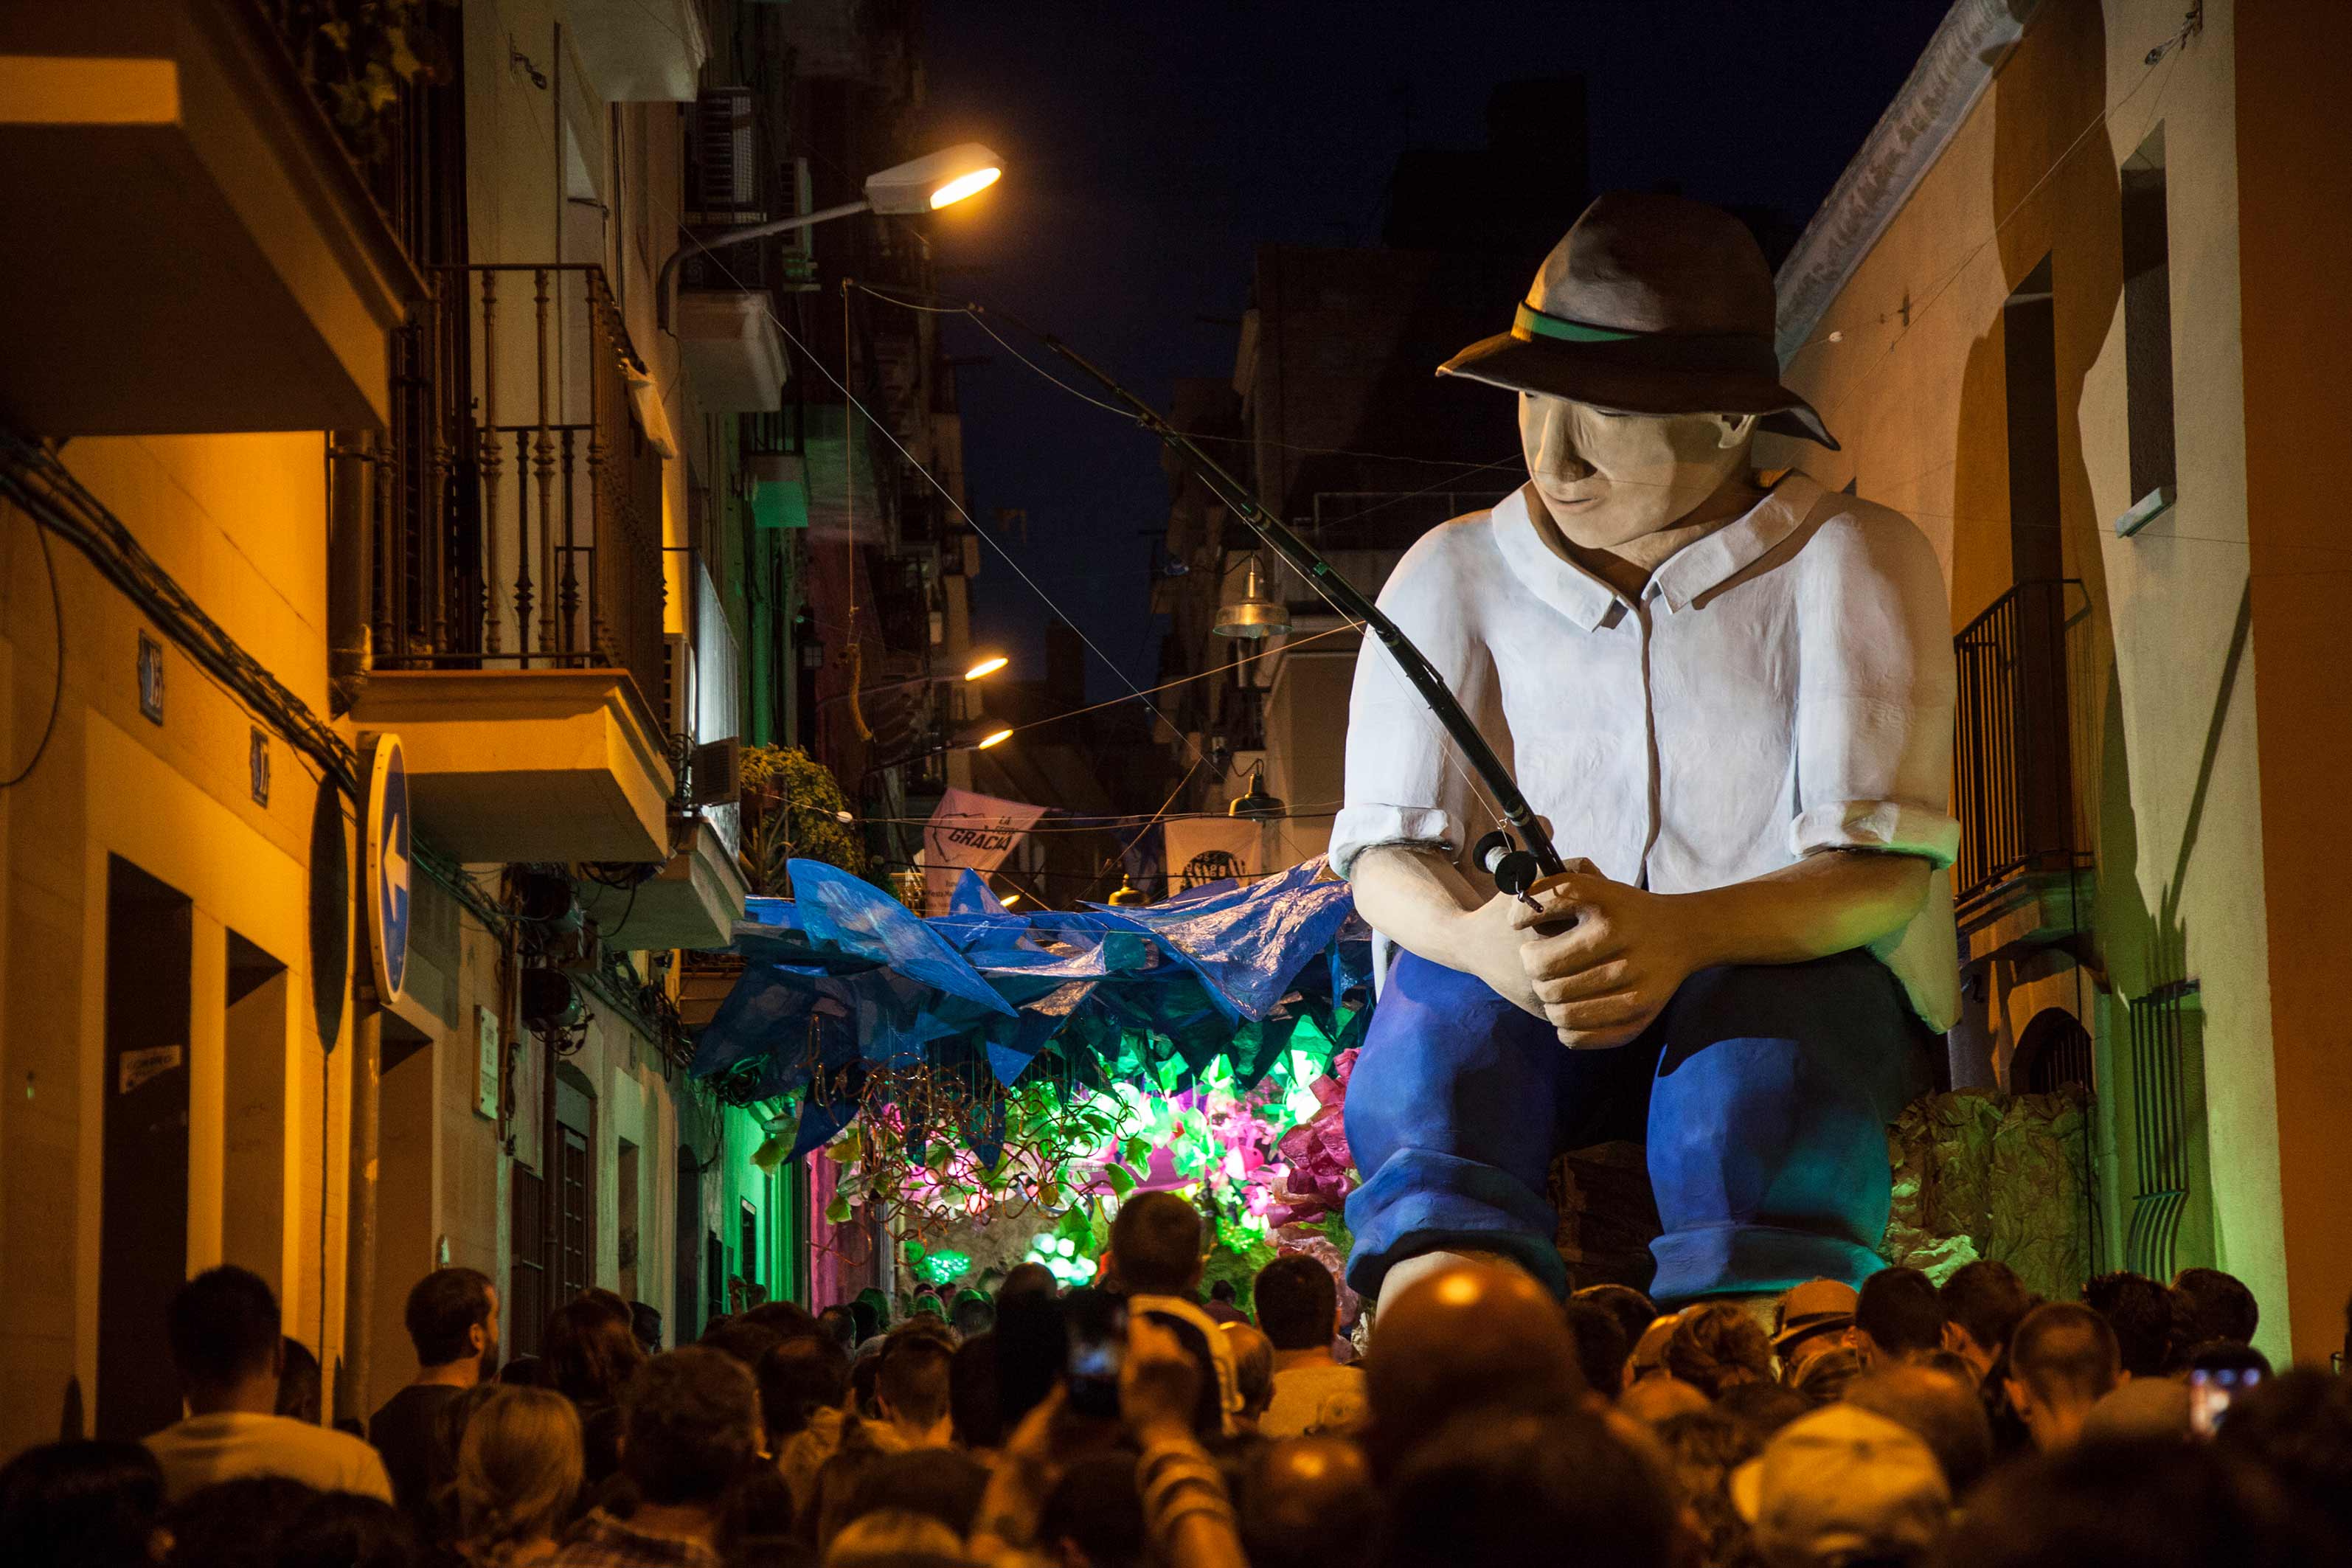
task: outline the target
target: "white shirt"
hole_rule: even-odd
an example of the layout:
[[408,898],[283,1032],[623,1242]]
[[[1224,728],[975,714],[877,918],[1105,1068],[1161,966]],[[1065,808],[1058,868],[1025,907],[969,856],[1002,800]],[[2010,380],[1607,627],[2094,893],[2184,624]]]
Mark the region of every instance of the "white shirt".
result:
[[1273,1380],[1271,1403],[1258,1423],[1259,1435],[1270,1438],[1312,1435],[1351,1436],[1362,1427],[1367,1418],[1368,1376],[1360,1367],[1332,1363],[1312,1363],[1276,1373]]
[[175,1502],[215,1482],[257,1475],[283,1476],[323,1490],[350,1491],[393,1501],[390,1479],[374,1447],[343,1432],[284,1416],[241,1412],[190,1416],[146,1438],[163,1472],[167,1500]]
[[[1936,867],[1925,904],[1906,928],[1873,944],[1930,1029],[1948,1030],[1958,1015],[1957,946],[1948,876],[1959,829],[1948,812],[1956,682],[1944,579],[1930,544],[1903,515],[1790,473],[1747,513],[1661,563],[1638,598],[1629,599],[1549,544],[1525,490],[1423,536],[1391,574],[1379,603],[1442,673],[1512,772],[1564,858],[1584,857],[1610,879],[1665,893],[1704,890],[1753,879],[1822,849],[1850,847],[1920,856]],[[1369,637],[1357,664],[1347,744],[1345,805],[1333,824],[1329,860],[1345,876],[1362,849],[1387,843],[1433,846],[1457,856],[1498,820],[1394,661]]]

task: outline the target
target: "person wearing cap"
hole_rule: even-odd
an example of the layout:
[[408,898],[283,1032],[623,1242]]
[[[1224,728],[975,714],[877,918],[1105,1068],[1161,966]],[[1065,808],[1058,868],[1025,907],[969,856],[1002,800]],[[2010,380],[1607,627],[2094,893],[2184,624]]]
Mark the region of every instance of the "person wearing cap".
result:
[[1835,447],[1822,418],[1777,375],[1772,278],[1751,236],[1730,214],[1675,196],[1612,194],[1595,200],[1544,263],[1508,331],[1468,348],[1442,371],[1514,392],[1529,481],[1492,506],[1425,534],[1388,578],[1381,605],[1435,666],[1503,756],[1570,867],[1527,900],[1483,892],[1458,866],[1496,816],[1391,657],[1369,641],[1356,666],[1344,794],[1328,853],[1381,940],[1381,1000],[1349,1089],[1346,1133],[1366,1181],[1349,1201],[1351,1286],[1368,1296],[1465,1255],[1507,1258],[1564,1289],[1546,1177],[1559,1149],[1644,1137],[1661,1223],[1652,1294],[1664,1306],[1710,1295],[1773,1293],[1818,1276],[1856,1286],[1874,1269],[1891,1201],[1884,1129],[1926,1082],[1929,1047],[1958,1015],[1957,952],[1947,875],[1959,831],[1948,808],[1955,681],[1946,591],[1934,548],[1905,517],[1798,473],[1759,474],[1750,449],[1759,429]]
[[1853,1321],[1859,1292],[1840,1279],[1816,1279],[1795,1287],[1776,1305],[1771,1346],[1780,1364],[1782,1382],[1792,1383],[1807,1361],[1839,1346]]
[[1757,1554],[1772,1568],[1794,1568],[1863,1561],[1899,1562],[1917,1558],[1932,1546],[1949,1522],[1953,1500],[1941,1467],[1928,1445],[1904,1426],[1853,1405],[1838,1403],[1798,1418],[1777,1433],[1759,1457],[1734,1470],[1728,1486],[1734,1506],[1751,1527]]

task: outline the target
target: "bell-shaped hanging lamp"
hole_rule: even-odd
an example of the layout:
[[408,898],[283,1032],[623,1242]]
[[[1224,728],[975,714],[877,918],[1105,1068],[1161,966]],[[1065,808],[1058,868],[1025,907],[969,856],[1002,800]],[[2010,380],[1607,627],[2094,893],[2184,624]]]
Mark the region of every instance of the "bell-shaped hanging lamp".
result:
[[1222,605],[1213,629],[1216,635],[1232,637],[1256,639],[1287,633],[1291,629],[1286,605],[1270,596],[1266,574],[1259,556],[1254,552],[1245,561],[1240,598]]
[[1285,813],[1286,802],[1265,791],[1264,780],[1265,764],[1262,759],[1253,764],[1245,793],[1229,802],[1228,814],[1230,818],[1263,821],[1279,818]]
[[1150,900],[1144,892],[1132,885],[1131,879],[1123,873],[1120,886],[1110,896],[1108,901],[1113,907],[1131,907],[1148,904]]

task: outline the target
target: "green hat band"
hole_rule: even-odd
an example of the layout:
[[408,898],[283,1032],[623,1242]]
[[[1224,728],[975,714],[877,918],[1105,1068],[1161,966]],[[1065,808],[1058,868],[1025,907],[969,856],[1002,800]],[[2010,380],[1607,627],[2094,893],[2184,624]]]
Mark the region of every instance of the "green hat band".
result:
[[1570,342],[1594,342],[1624,341],[1648,335],[1637,332],[1591,326],[1548,314],[1522,302],[1517,307],[1513,333],[1523,338],[1541,336]]

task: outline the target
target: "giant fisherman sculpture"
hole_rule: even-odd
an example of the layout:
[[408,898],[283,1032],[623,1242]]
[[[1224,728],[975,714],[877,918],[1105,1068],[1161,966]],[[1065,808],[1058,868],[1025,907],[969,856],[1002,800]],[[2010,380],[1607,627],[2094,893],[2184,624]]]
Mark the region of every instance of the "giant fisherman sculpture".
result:
[[1644,1139],[1664,1233],[1654,1245],[1659,1300],[1770,1290],[1821,1275],[1857,1283],[1874,1268],[1891,1200],[1885,1125],[1927,1082],[1930,1047],[1957,1014],[1958,973],[1948,879],[1958,831],[1948,810],[1954,678],[1943,582],[1932,547],[1906,518],[1792,472],[1768,481],[1749,462],[1759,428],[1835,445],[1816,412],[1778,381],[1770,273],[1746,228],[1725,212],[1676,197],[1614,195],[1595,201],[1543,265],[1510,331],[1471,346],[1443,370],[1516,392],[1528,482],[1488,510],[1441,526],[1409,551],[1380,598],[1502,751],[1571,868],[1528,902],[1478,888],[1457,866],[1492,816],[1393,660],[1368,639],[1352,692],[1345,800],[1330,856],[1391,951],[1379,1005],[1349,1091],[1346,1128],[1365,1183],[1348,1203],[1355,1287],[1377,1294],[1455,1256],[1505,1256],[1561,1288],[1547,1170],[1558,1151],[1616,1138]]

